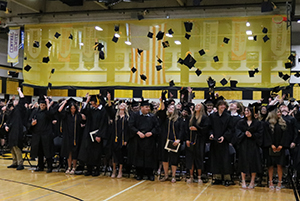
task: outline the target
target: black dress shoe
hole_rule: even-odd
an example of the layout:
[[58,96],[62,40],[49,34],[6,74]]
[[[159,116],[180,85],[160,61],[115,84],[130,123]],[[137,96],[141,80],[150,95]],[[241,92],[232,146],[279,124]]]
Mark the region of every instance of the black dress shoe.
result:
[[231,185],[234,185],[234,182],[229,180],[225,180],[224,185],[225,186],[227,187]]
[[221,185],[222,183],[222,181],[220,180],[215,179],[212,184],[213,185]]
[[51,173],[52,172],[52,168],[48,168],[50,169],[47,169],[46,173]]
[[151,176],[148,176],[148,180],[153,181],[155,180],[155,177],[153,175],[149,175]]
[[92,172],[90,171],[86,171],[84,174],[84,176],[88,176],[92,175]]
[[13,164],[9,166],[6,167],[9,168],[17,168],[19,166],[17,165],[13,165]]
[[19,165],[16,169],[17,170],[23,170],[24,168],[24,166],[23,165]]
[[138,176],[137,175],[136,180],[142,180],[143,178],[143,176]]
[[37,167],[35,171],[36,172],[44,171],[44,169],[39,167]]
[[100,175],[100,172],[98,170],[95,170],[92,172],[92,176],[95,177]]

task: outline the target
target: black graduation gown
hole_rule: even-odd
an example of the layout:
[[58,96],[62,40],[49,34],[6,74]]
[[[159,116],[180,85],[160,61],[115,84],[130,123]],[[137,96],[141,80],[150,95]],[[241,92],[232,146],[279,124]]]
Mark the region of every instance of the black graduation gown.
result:
[[61,121],[62,121],[61,126],[62,124],[62,139],[61,156],[64,157],[68,158],[69,157],[69,153],[72,152],[72,159],[77,159],[82,137],[82,131],[81,127],[82,119],[81,113],[78,112],[73,115],[69,112],[65,111],[62,111],[60,115]]
[[[54,114],[52,110],[47,110],[47,108],[44,110],[40,110],[40,108],[37,108],[33,110],[29,119],[29,127],[31,131],[32,135],[31,148],[31,156],[32,158],[36,158],[38,153],[39,148],[39,144],[42,143],[42,146],[44,154],[46,158],[50,158],[53,157],[54,153],[53,144],[53,137],[52,126],[53,114]],[[36,119],[37,120],[37,124],[33,126],[31,125],[32,119]]]
[[270,142],[268,142],[269,146],[268,148],[271,148],[271,145],[275,145],[277,147],[281,145],[283,147],[280,152],[280,156],[271,156],[268,154],[266,154],[267,164],[268,167],[273,166],[280,165],[285,166],[287,163],[287,159],[285,155],[285,150],[289,148],[289,138],[288,129],[283,130],[279,124],[277,122],[274,126],[274,130],[273,132],[269,126],[269,124],[267,121],[266,135],[270,136],[267,138],[270,139]]
[[24,128],[23,119],[25,116],[26,109],[25,106],[25,100],[24,98],[20,98],[19,102],[13,109],[8,117],[8,122],[7,120],[6,124],[9,128],[8,137],[8,143],[10,148],[14,147],[12,146],[18,146],[21,150],[23,146],[23,138]]
[[[102,153],[103,140],[107,138],[107,115],[105,109],[101,106],[100,105],[101,109],[97,108],[93,108],[93,107],[89,105],[85,105],[87,106],[80,111],[86,116],[86,121],[85,128],[83,134],[82,143],[80,147],[79,156],[78,154],[78,159],[84,162],[88,165],[95,166],[100,166],[101,159]],[[94,143],[92,140],[89,133],[98,130],[94,136],[99,138],[100,136],[101,140],[99,144],[94,138]]]
[[[166,108],[165,110],[158,110],[156,114],[159,119],[159,121],[160,131],[158,136],[159,140],[158,147],[158,153],[160,154],[159,158],[164,162],[170,162],[171,165],[178,165],[178,159],[180,151],[180,147],[177,153],[173,152],[168,152],[168,151],[164,149],[167,139],[174,141],[175,141],[175,137],[176,135],[176,140],[180,140],[181,145],[183,140],[183,135],[182,135],[184,131],[182,125],[182,120],[179,116],[178,119],[174,122],[175,121],[170,121],[166,113],[167,112]],[[173,125],[174,127],[174,132],[173,129]],[[168,130],[169,132],[169,137],[168,134]],[[175,136],[174,134],[175,131]]]
[[284,116],[283,114],[282,117],[286,122],[287,124],[287,129],[288,129],[287,133],[289,134],[289,138],[288,141],[290,145],[293,142],[295,142],[298,134],[297,126],[296,123],[297,125],[297,120],[293,117],[289,115]]
[[185,138],[191,142],[190,148],[186,146],[186,165],[187,169],[191,169],[193,164],[195,165],[195,169],[199,169],[203,170],[204,166],[203,162],[204,162],[205,149],[207,140],[209,136],[208,137],[209,131],[211,126],[209,117],[203,115],[200,124],[197,124],[197,119],[192,119],[191,126],[195,126],[197,129],[197,131],[191,131],[189,130],[189,126],[187,127],[186,136]]
[[[261,160],[260,147],[262,145],[263,139],[263,128],[261,123],[257,120],[253,120],[250,126],[247,123],[247,118],[240,120],[237,124],[236,128],[236,132],[238,148],[238,168],[239,172],[248,173],[248,174],[253,173],[260,173],[262,170]],[[252,135],[252,137],[247,137],[245,133],[247,131],[249,131]]]
[[0,122],[1,120],[0,125],[0,139],[4,139],[7,134],[6,130],[5,129],[5,125],[7,121],[8,117],[8,112],[3,112],[2,110],[0,117]]
[[215,139],[219,139],[222,135],[224,138],[224,142],[220,143],[214,140],[211,141],[210,150],[210,169],[211,173],[216,174],[232,174],[233,170],[233,167],[231,163],[232,158],[230,154],[230,151],[229,144],[231,141],[233,136],[232,129],[232,125],[231,118],[230,114],[225,111],[224,111],[220,117],[218,112],[214,113],[209,116],[211,124],[211,128],[210,134],[213,134]]
[[[156,138],[158,127],[158,123],[157,119],[154,115],[150,113],[145,116],[140,114],[140,110],[139,112],[133,113],[130,118],[128,125],[130,130],[131,130],[130,135],[128,141],[128,162],[138,167],[151,168],[156,168],[157,164],[156,163]],[[138,130],[143,133],[152,132],[152,136],[141,139],[137,134]]]
[[234,116],[231,116],[232,123],[233,127],[232,130],[233,136],[231,142],[236,149],[237,147],[237,137],[235,133],[235,128],[237,124],[242,118],[238,115]]

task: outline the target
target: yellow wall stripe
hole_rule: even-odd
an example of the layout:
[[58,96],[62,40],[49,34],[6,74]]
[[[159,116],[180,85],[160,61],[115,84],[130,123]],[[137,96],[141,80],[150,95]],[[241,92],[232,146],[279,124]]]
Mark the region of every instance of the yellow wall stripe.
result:
[[68,90],[66,89],[50,89],[52,90],[48,90],[47,93],[48,96],[56,96],[67,97],[68,95]]
[[33,96],[34,94],[34,88],[25,86],[23,86],[23,94],[26,96]]
[[156,99],[160,98],[161,94],[161,90],[143,90],[142,93],[143,98],[147,99],[151,98],[155,98]]
[[114,97],[119,98],[132,98],[133,96],[133,90],[114,90]]
[[89,93],[89,95],[98,95],[100,92],[100,90],[76,90],[76,96],[79,97],[85,97],[86,94]]
[[18,95],[17,89],[19,86],[19,82],[17,81],[7,80],[6,85],[7,86],[6,89],[6,94],[17,95]]
[[262,95],[261,91],[253,91],[253,100],[260,100],[261,99],[261,95]]
[[223,96],[225,99],[232,100],[242,100],[242,91],[216,91],[214,92],[219,94],[219,96]]

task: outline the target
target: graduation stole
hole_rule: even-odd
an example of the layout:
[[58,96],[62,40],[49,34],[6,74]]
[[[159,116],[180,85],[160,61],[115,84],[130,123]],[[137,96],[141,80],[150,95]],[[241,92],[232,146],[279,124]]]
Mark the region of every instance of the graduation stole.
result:
[[4,122],[5,113],[3,113],[2,119],[0,127],[1,128]]
[[[172,124],[173,132],[175,140],[176,142],[176,135],[174,125],[174,120],[173,122],[173,126]],[[168,128],[168,132],[167,139],[169,139],[170,127],[170,121],[171,121],[169,118]]]
[[76,146],[76,126],[77,122],[76,124],[77,120],[77,116],[75,113],[75,117],[74,130],[74,146]]
[[[122,146],[124,146],[124,123],[126,115],[125,117],[125,114],[122,120]],[[115,121],[115,142],[118,142],[117,129],[117,121]]]

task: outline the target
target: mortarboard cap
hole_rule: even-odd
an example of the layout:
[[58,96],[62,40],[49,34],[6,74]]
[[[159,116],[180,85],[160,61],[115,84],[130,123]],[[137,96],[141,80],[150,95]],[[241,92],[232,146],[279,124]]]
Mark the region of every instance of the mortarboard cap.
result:
[[140,107],[141,106],[149,106],[150,105],[149,100],[142,100],[141,103]]
[[284,74],[282,78],[285,82],[286,81],[291,77],[287,74],[286,74],[285,75]]
[[25,71],[29,72],[30,71],[32,67],[30,65],[26,65],[24,68]]
[[259,71],[258,68],[255,68],[254,71],[256,73],[260,72]]
[[163,68],[162,67],[161,65],[156,65],[156,70],[159,71]]
[[256,34],[253,38],[254,41],[257,41],[257,36]]
[[163,47],[165,48],[170,46],[168,41],[163,41],[165,42],[162,42]]
[[190,34],[186,33],[185,36],[185,38],[189,40],[191,36]]
[[283,73],[282,72],[278,72],[278,75],[281,79],[283,77]]
[[134,73],[138,70],[134,67],[131,68],[132,73]]
[[214,56],[216,57],[213,57],[214,62],[218,62],[219,60],[218,56]]
[[51,73],[52,75],[55,71],[54,67],[52,70],[51,68]]
[[248,73],[249,73],[249,77],[254,77],[255,71],[249,70]]
[[51,42],[47,42],[46,47],[49,48],[52,46]]
[[27,60],[27,57],[24,57],[24,60]]
[[73,35],[71,33],[70,36],[68,38],[72,40],[73,40]]
[[105,55],[103,51],[101,51],[103,50],[99,51],[99,59],[104,60],[105,59]]
[[198,75],[196,76],[200,76],[202,73],[202,71],[198,69],[194,72]]
[[115,25],[114,27],[114,31],[117,32],[119,31],[119,25]]
[[182,65],[184,61],[184,59],[183,61],[180,57],[177,62],[178,63],[180,63]]
[[140,20],[144,19],[144,16],[142,14],[138,14],[137,16],[138,20]]
[[164,32],[160,31],[159,31],[156,36],[157,40],[159,40],[163,39],[164,36]]
[[48,63],[50,61],[49,57],[43,57],[42,63],[43,62],[44,63]]
[[17,78],[19,74],[20,73],[13,71],[8,71],[8,75],[14,78]]
[[38,100],[38,104],[45,104],[46,103],[45,99],[43,95],[41,95]]
[[62,35],[60,33],[56,32],[54,36],[56,38],[58,38]]
[[98,49],[96,50],[101,51],[104,46],[102,43],[100,43],[96,42],[95,45],[95,46],[94,50]]
[[171,87],[175,86],[175,84],[173,80],[172,79],[169,83],[170,88]]
[[168,32],[170,35],[174,34],[173,30],[171,29],[169,29]]
[[48,89],[51,89],[52,87],[52,83],[49,82],[48,85]]
[[294,61],[295,59],[295,55],[293,53],[291,54],[290,55],[288,58],[290,61]]
[[153,37],[153,33],[152,32],[148,32],[147,37],[152,39]]
[[162,63],[163,62],[159,57],[157,61],[158,63]]
[[275,93],[277,93],[281,90],[280,87],[281,86],[278,86],[274,87],[271,91]]
[[112,39],[113,42],[117,43],[119,38],[114,35]]
[[267,1],[263,1],[261,5],[261,12],[268,12],[273,11],[273,7],[272,3],[268,0]]
[[98,102],[97,101],[97,96],[95,95],[91,95],[90,101]]
[[222,85],[223,86],[227,84],[228,82],[224,77],[220,82]]
[[207,81],[208,85],[210,88],[215,86],[216,83],[215,80],[212,79],[212,77],[209,77]]
[[191,32],[191,31],[193,27],[193,23],[191,22],[184,22],[184,24],[186,32]]
[[291,62],[287,62],[286,64],[285,62],[285,68],[287,69],[288,68],[292,68],[292,63]]
[[79,102],[78,101],[71,97],[71,99],[70,97],[67,101],[67,105],[71,105],[71,104],[75,105]]
[[234,87],[232,88],[236,87],[236,86],[238,82],[239,81],[234,80],[230,80],[230,87]]
[[183,61],[183,64],[190,68],[191,69],[194,65],[196,62],[196,61],[189,53]]
[[279,102],[274,105],[268,105],[267,107],[267,111],[270,112],[278,108]]
[[139,55],[141,55],[141,54],[143,51],[144,50],[138,49],[137,50]]
[[191,111],[189,107],[188,106],[184,106],[182,110],[182,111],[186,111],[188,114],[189,116],[191,112]]
[[300,77],[300,73],[298,72],[295,73],[297,74],[293,75],[298,78]]
[[263,41],[266,42],[270,39],[266,34],[263,38]]
[[140,77],[143,81],[146,81],[147,77],[145,76],[147,75],[141,74]]
[[265,27],[261,30],[263,31],[261,32],[266,34],[268,31],[269,30]]
[[223,42],[227,44],[228,44],[228,43],[230,39],[225,37],[224,36]]
[[38,41],[34,41],[33,46],[33,47],[38,48],[39,48],[39,42]]
[[205,54],[205,50],[203,49],[202,48],[199,52],[200,56],[203,56]]

